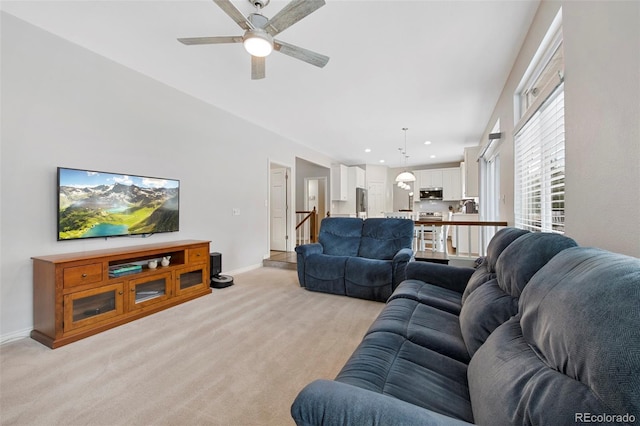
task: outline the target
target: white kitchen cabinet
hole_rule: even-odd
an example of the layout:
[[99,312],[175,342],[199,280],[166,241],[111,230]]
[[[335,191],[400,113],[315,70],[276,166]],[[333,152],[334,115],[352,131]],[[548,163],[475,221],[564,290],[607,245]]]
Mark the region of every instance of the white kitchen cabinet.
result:
[[415,193],[414,202],[420,202],[419,195],[419,190],[427,188],[443,188],[443,199],[448,201],[453,200],[459,200],[463,198],[462,180],[461,171],[459,167],[453,168],[436,169],[424,170],[416,170],[412,172],[416,175],[416,180],[413,187]]
[[332,201],[347,201],[348,197],[348,167],[344,165],[340,164],[332,164],[331,169],[331,197]]
[[426,170],[423,179],[422,184],[422,188],[443,188],[443,173],[441,169],[435,169],[433,170]]
[[355,170],[355,187],[358,188],[366,188],[365,171],[365,170],[359,167],[355,166],[351,168]]
[[431,170],[418,170],[413,172],[416,177],[415,185],[414,188],[418,190],[422,188],[439,188],[443,187],[443,169],[433,169]]
[[[416,179],[413,183],[413,187],[414,191],[419,191],[419,189],[423,187],[422,185],[423,175],[426,170],[414,170],[412,172],[416,178]],[[418,198],[419,200],[419,197],[415,197]]]
[[450,200],[458,200],[462,199],[462,191],[461,172],[459,167],[454,168],[442,169],[442,176],[443,200],[449,201]]

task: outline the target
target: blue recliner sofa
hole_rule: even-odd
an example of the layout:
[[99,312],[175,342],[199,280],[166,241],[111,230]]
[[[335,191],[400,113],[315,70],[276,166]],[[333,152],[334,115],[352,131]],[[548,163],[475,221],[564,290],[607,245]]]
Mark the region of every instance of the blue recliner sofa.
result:
[[640,418],[640,259],[592,248],[580,247],[571,239],[560,235],[506,229],[499,232],[490,243],[487,258],[476,270],[422,262],[410,262],[407,272],[408,279],[400,284],[351,357],[334,380],[316,380],[302,389],[292,406],[292,415],[297,425],[503,425],[636,424]]
[[322,220],[318,240],[320,242],[297,246],[297,268],[300,285],[309,290],[385,302],[399,283],[405,279],[407,264],[413,259],[412,243],[414,224],[410,219],[384,218],[377,218],[365,219],[336,217]]

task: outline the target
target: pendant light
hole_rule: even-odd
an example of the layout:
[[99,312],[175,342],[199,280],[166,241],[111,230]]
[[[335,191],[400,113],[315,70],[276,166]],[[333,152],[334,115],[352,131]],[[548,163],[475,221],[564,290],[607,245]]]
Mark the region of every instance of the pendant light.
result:
[[411,172],[407,170],[407,143],[406,132],[409,128],[402,128],[405,134],[404,139],[404,150],[402,153],[405,159],[405,170],[396,177],[395,182],[412,182],[416,180],[415,175]]

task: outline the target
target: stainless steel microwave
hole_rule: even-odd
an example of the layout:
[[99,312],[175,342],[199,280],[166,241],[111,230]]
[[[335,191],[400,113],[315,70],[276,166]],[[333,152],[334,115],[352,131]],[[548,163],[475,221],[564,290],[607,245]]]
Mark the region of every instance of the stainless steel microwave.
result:
[[424,189],[420,189],[420,200],[442,200],[443,198],[443,189],[441,188],[422,188]]

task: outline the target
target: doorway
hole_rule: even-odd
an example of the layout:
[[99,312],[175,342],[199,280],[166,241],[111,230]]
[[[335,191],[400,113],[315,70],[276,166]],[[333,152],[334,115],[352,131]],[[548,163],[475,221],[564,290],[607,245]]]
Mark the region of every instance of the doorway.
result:
[[270,251],[288,251],[289,247],[289,235],[288,237],[289,226],[290,186],[289,182],[290,174],[290,168],[271,163],[270,168],[269,203]]
[[367,210],[369,218],[384,217],[385,207],[385,182],[370,182],[368,188],[368,203]]
[[304,211],[310,211],[315,208],[318,214],[318,221],[320,221],[326,216],[327,208],[327,177],[315,177],[313,178],[305,178],[305,190],[304,195],[305,199],[304,206]]

